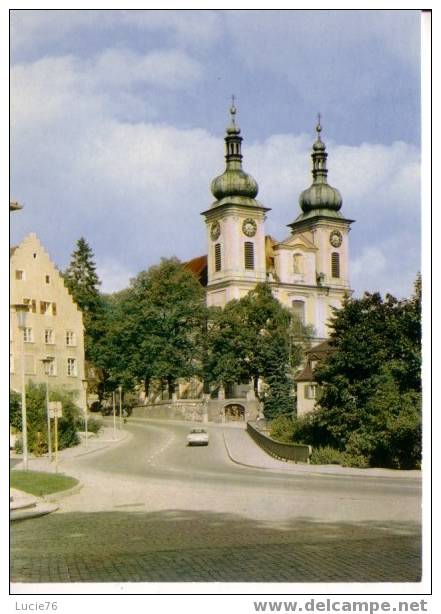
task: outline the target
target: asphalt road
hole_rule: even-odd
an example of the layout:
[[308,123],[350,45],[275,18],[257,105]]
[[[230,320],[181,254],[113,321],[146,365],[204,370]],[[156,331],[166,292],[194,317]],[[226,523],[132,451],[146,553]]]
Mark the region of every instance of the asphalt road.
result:
[[45,517],[12,524],[12,581],[17,582],[178,582],[418,582],[421,577],[420,515],[420,484],[418,479],[358,477],[290,473],[244,467],[231,462],[226,452],[221,427],[209,426],[210,444],[206,447],[187,447],[185,437],[190,426],[178,423],[154,423],[130,420],[127,427],[132,436],[127,442],[101,453],[77,458],[70,468],[86,482],[82,492],[64,500],[60,512]]

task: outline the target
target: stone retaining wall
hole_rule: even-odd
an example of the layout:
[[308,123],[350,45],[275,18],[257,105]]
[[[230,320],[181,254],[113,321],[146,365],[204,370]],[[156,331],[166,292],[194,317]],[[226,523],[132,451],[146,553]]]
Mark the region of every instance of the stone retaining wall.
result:
[[242,406],[244,409],[244,419],[236,421],[244,424],[249,420],[256,420],[259,415],[260,406],[259,401],[255,400],[237,399],[227,399],[223,400],[215,399],[206,400],[204,399],[184,400],[180,399],[175,401],[161,401],[157,403],[140,406],[134,408],[132,414],[133,417],[169,420],[176,420],[198,422],[209,422],[222,423],[230,421],[225,416],[225,407],[233,404]]

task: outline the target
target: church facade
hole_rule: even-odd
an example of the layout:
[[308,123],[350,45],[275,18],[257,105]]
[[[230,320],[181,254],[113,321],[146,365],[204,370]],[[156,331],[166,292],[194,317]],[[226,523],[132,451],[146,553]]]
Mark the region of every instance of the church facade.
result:
[[313,327],[314,341],[318,343],[326,339],[329,333],[327,322],[334,307],[339,307],[345,295],[351,293],[349,278],[349,232],[352,221],[341,214],[342,198],[339,191],[327,183],[327,154],[325,145],[321,138],[320,117],[316,127],[317,137],[312,148],[312,184],[299,195],[299,215],[288,225],[291,233],[279,241],[265,234],[265,221],[270,210],[256,199],[258,192],[257,182],[242,169],[241,132],[236,122],[236,110],[234,103],[230,109],[231,119],[226,131],[226,168],[224,173],[212,181],[211,190],[215,199],[210,208],[201,213],[205,219],[207,242],[207,305],[223,306],[233,299],[240,299],[260,282],[268,282],[275,297],[285,306],[293,310],[302,322]]
[[[257,200],[258,186],[254,178],[243,170],[241,149],[242,139],[240,129],[236,122],[236,109],[233,102],[225,137],[226,157],[226,171],[211,182],[211,190],[215,200],[208,209],[202,212],[206,227],[207,255],[198,257],[186,263],[185,267],[193,272],[205,288],[207,305],[223,307],[231,300],[242,298],[259,283],[266,282],[270,285],[274,297],[298,316],[301,322],[313,328],[313,347],[305,356],[305,366],[295,379],[297,388],[297,415],[302,415],[315,409],[316,385],[314,381],[314,366],[327,351],[328,321],[334,308],[340,307],[345,296],[351,293],[349,277],[349,234],[352,221],[341,214],[342,200],[340,192],[327,183],[327,154],[325,145],[321,138],[322,127],[319,119],[316,129],[316,139],[312,147],[312,184],[300,194],[298,216],[288,225],[289,233],[280,241],[266,234],[265,222],[271,209]],[[172,399],[159,406],[156,399],[148,399],[148,415],[159,418],[222,422],[255,420],[262,416],[260,404],[255,396],[253,386],[246,384],[223,386],[209,394],[204,394],[202,382],[181,381]]]

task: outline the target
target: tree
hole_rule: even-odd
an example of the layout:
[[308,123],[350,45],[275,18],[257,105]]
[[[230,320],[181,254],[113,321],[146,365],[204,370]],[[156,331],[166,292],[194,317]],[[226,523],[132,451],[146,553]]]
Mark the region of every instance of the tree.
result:
[[418,278],[415,288],[415,294],[408,300],[399,300],[387,294],[384,301],[378,293],[372,294],[367,293],[360,299],[347,299],[341,310],[336,310],[332,320],[331,345],[336,349],[316,369],[316,378],[322,389],[317,410],[305,420],[303,436],[309,438],[309,443],[333,446],[348,453],[366,457],[371,464],[375,465],[405,468],[418,465],[421,451],[421,282]]
[[99,299],[99,288],[100,282],[96,270],[96,266],[94,262],[94,256],[92,251],[85,239],[82,236],[77,242],[77,249],[72,253],[70,263],[64,274],[65,283],[79,307],[84,311],[92,311],[96,303]]
[[[293,383],[292,378],[293,369],[298,366],[300,358],[299,346],[301,337],[303,343],[308,337],[309,331],[296,321],[290,311],[282,306],[273,296],[269,284],[259,284],[241,300],[229,302],[223,310],[211,311],[208,330],[204,369],[205,376],[209,382],[219,385],[236,382],[243,383],[253,382],[256,395],[263,401],[265,415],[270,418],[280,414],[292,411],[294,400],[292,396]],[[260,393],[258,384],[259,380],[265,382]]]
[[175,383],[178,378],[187,378],[200,373],[201,347],[201,340],[206,320],[206,313],[203,290],[195,276],[183,267],[178,259],[162,259],[160,264],[140,273],[131,283],[130,288],[122,292],[114,299],[112,315],[109,320],[109,333],[106,340],[105,363],[114,380],[130,382],[142,381],[147,394],[152,378],[164,381],[170,394],[174,392]]
[[72,254],[70,263],[63,275],[65,283],[73,298],[83,313],[83,320],[85,331],[85,351],[86,359],[98,365],[100,353],[98,345],[105,332],[105,308],[99,291],[100,281],[96,272],[96,267],[92,250],[84,238],[80,238],[77,242],[77,248]]

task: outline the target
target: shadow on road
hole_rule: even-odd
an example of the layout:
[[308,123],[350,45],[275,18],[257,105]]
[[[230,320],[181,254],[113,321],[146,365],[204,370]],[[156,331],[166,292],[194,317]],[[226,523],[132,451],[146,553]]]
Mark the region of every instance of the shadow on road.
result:
[[275,524],[247,519],[235,514],[172,510],[149,513],[142,510],[142,504],[132,504],[128,509],[101,513],[70,513],[56,514],[13,524],[11,530],[11,582],[252,582],[418,582],[421,578],[421,539],[417,524],[400,522],[326,523],[303,518]]

